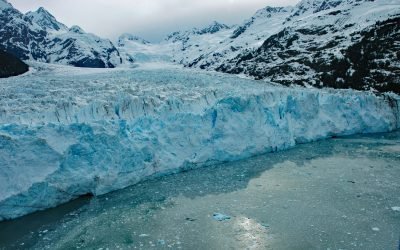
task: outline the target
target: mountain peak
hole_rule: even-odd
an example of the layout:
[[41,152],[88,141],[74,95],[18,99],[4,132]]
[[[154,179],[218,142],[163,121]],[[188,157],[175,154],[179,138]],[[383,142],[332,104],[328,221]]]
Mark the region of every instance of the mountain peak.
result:
[[327,10],[335,8],[341,5],[345,5],[345,4],[349,5],[349,8],[353,8],[350,6],[353,6],[361,4],[364,2],[374,2],[374,0],[301,0],[296,6],[292,13],[291,17],[298,16],[302,15],[306,13],[313,14],[311,13],[316,13]]
[[286,12],[290,9],[292,8],[290,7],[274,7],[269,6],[265,7],[257,11],[256,14],[257,15],[268,13],[275,13]]
[[40,14],[40,12],[50,14],[44,7],[39,7],[37,11],[35,12],[39,12]]
[[36,11],[27,13],[26,16],[28,19],[37,24],[42,28],[46,30],[52,30],[56,31],[63,30],[67,30],[68,28],[63,24],[57,21],[55,17],[44,8],[40,6]]
[[312,13],[322,5],[325,1],[326,0],[302,0],[297,4],[293,14],[291,15],[294,16],[299,16],[305,13],[310,12]]
[[296,8],[292,16],[297,16],[301,15],[305,13],[318,13],[318,12],[330,9],[335,8],[340,5],[345,4],[353,5],[356,4],[367,1],[375,1],[373,0],[301,0],[296,6]]
[[39,7],[36,11],[32,12],[28,12],[34,14],[35,14],[39,16],[39,15],[43,17],[55,19],[55,17],[43,7]]
[[82,28],[76,25],[72,26],[69,30],[71,32],[79,34],[84,34],[85,32]]
[[327,9],[334,8],[343,3],[343,0],[330,0],[328,1],[326,0],[322,2],[319,7],[315,10],[314,9],[314,13],[316,13]]
[[205,33],[213,34],[221,30],[226,29],[230,29],[231,27],[225,24],[220,23],[216,21],[213,21],[211,24],[204,28],[196,32],[196,33],[201,35],[202,34],[207,34]]

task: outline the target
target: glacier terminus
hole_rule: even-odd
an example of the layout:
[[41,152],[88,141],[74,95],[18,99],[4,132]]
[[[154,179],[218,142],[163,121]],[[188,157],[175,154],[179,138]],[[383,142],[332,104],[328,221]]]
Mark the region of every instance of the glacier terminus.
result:
[[293,147],[297,144],[333,137],[361,133],[388,132],[400,128],[399,96],[392,94],[376,95],[372,93],[350,90],[320,90],[297,87],[284,87],[212,72],[193,71],[172,66],[159,68],[152,66],[133,69],[82,69],[65,66],[39,64],[34,65],[39,70],[14,78],[1,80],[0,140],[1,144],[0,157],[2,164],[0,179],[0,216],[1,220],[14,218],[36,211],[55,206],[86,194],[100,195],[135,184],[149,177],[225,162],[233,161]]

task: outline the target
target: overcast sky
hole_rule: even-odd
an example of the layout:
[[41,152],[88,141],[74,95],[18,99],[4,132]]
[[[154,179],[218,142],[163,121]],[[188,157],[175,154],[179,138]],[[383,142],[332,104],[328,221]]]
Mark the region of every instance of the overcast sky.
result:
[[69,26],[77,24],[82,27],[85,31],[94,33],[100,36],[114,40],[121,34],[126,32],[138,35],[148,40],[153,41],[160,40],[171,32],[188,28],[207,25],[214,20],[229,24],[241,23],[245,19],[249,18],[255,11],[266,6],[283,6],[294,5],[300,0],[9,0],[16,8],[23,12],[35,10],[39,7],[44,7],[56,17],[61,22]]

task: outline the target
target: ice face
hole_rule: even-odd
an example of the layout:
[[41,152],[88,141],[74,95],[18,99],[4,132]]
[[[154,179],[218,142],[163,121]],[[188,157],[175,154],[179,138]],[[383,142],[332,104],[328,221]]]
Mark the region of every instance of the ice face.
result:
[[84,197],[62,206],[16,220],[0,223],[0,249],[118,249],[273,249],[397,249],[400,232],[400,202],[398,177],[400,173],[400,131],[394,133],[370,135],[360,135],[299,145],[289,150],[260,156],[240,161],[199,169],[146,181],[134,186],[102,196],[91,198]]
[[98,195],[126,187],[152,176],[236,160],[292,147],[298,144],[334,136],[362,133],[391,131],[399,127],[398,95],[378,96],[371,93],[347,90],[339,91],[276,87],[268,84],[215,73],[206,73],[172,68],[166,69],[83,69],[35,64],[35,68],[43,68],[29,75],[0,81],[1,93],[0,108],[0,220],[14,218],[25,214],[57,205],[88,193]]

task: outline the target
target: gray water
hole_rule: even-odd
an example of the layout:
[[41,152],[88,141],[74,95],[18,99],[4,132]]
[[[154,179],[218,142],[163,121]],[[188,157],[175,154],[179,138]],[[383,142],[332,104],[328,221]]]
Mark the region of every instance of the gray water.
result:
[[242,161],[205,168],[150,180],[123,190],[99,197],[85,197],[57,208],[37,213],[12,221],[0,223],[0,249],[201,249],[398,249],[400,234],[400,159],[400,132],[384,134],[339,138],[302,145],[287,151],[265,155]]

